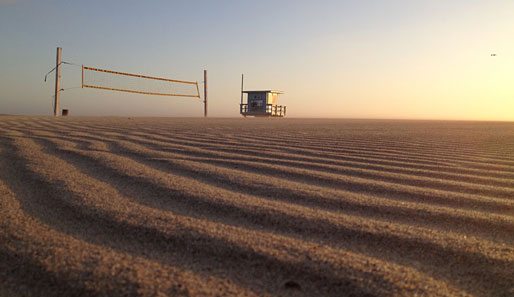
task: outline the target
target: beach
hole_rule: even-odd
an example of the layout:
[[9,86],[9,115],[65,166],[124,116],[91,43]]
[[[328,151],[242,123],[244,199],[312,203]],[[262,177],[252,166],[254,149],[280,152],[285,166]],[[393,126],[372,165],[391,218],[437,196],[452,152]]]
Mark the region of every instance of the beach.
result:
[[514,296],[514,123],[502,122],[307,119],[86,117],[0,116],[0,296]]

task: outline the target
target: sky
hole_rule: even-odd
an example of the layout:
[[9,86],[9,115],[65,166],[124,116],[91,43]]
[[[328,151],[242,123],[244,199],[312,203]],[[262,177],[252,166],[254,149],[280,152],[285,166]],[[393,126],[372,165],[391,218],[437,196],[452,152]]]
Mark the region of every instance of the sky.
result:
[[[82,65],[131,73],[191,81],[203,81],[203,69],[208,70],[209,115],[215,117],[239,117],[241,74],[245,74],[245,90],[273,89],[285,91],[279,98],[279,104],[286,105],[289,117],[464,120],[489,120],[514,121],[514,1],[510,0],[406,0],[314,1],[292,0],[257,1],[237,0],[140,1],[0,0],[0,114],[51,115],[55,77],[52,73],[44,83],[44,75],[55,66],[56,47],[62,47],[62,60]],[[202,99],[142,95],[81,88],[81,68],[73,65],[63,65],[61,107],[69,109],[71,115],[102,116],[174,116],[199,117],[203,115]]]

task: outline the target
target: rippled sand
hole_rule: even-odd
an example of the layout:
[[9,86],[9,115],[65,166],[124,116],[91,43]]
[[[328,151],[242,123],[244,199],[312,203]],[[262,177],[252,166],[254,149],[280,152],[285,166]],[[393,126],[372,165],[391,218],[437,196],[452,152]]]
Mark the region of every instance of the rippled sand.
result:
[[235,296],[514,296],[514,123],[502,123],[270,119],[206,119],[38,117],[0,116],[0,296]]

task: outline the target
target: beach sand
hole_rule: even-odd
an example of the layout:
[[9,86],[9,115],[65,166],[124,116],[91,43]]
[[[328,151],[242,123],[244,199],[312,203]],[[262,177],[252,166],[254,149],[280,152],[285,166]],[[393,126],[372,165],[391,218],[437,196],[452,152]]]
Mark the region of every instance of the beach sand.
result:
[[186,119],[107,117],[44,117],[0,116],[0,296],[514,296],[514,123],[477,122],[282,119]]

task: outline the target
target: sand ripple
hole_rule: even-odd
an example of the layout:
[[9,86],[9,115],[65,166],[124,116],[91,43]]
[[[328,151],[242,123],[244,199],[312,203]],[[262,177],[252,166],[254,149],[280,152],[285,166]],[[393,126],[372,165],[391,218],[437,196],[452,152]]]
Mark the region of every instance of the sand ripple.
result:
[[0,296],[232,296],[514,296],[514,124],[502,123],[318,120],[96,118],[1,117],[0,124]]

